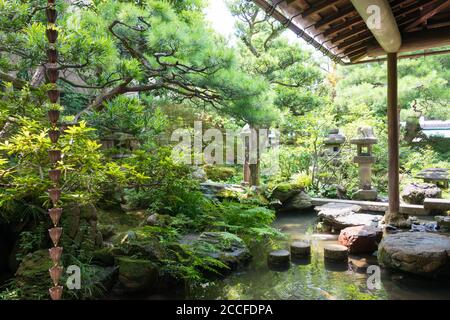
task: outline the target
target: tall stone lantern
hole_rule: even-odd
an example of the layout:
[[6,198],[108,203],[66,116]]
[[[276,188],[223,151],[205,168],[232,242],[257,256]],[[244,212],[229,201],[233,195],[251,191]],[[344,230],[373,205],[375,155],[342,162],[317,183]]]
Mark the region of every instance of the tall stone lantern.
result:
[[373,164],[376,160],[372,153],[372,146],[378,143],[378,140],[375,136],[372,127],[363,127],[358,129],[358,137],[351,140],[351,144],[355,144],[357,147],[357,156],[354,157],[354,162],[359,165],[359,190],[353,195],[353,199],[358,200],[375,201],[377,198],[377,190],[373,189],[371,181],[372,167]]

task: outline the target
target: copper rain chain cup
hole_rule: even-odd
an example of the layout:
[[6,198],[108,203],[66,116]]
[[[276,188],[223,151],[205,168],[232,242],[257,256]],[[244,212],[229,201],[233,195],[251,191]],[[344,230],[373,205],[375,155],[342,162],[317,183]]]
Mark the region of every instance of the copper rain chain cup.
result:
[[[50,130],[48,134],[49,134],[49,137],[52,143],[55,144],[57,143],[60,136],[60,130]],[[56,123],[58,121],[54,121],[56,122],[51,121],[52,123]]]
[[54,44],[56,41],[58,37],[58,31],[55,29],[51,29],[47,28],[46,30],[46,34],[48,41],[52,44]]
[[61,227],[55,227],[48,230],[50,237],[55,247],[59,245],[58,244],[62,234],[62,230],[63,231]]
[[53,183],[57,184],[59,182],[61,175],[61,170],[57,169],[53,169],[55,170],[49,170],[49,176]]
[[54,7],[48,7],[46,10],[46,14],[48,22],[52,24],[54,24],[56,22],[57,16],[57,12]]
[[47,93],[49,98],[52,103],[57,103],[58,101],[60,96],[60,92],[57,90],[48,90],[48,92]]
[[61,151],[59,150],[49,150],[48,152],[50,159],[52,163],[56,163],[60,161],[61,161]]
[[52,124],[52,125],[56,125],[57,121],[58,122],[60,115],[60,111],[58,110],[49,110],[47,114],[49,119]]
[[49,273],[54,285],[57,286],[58,286],[59,281],[62,275],[63,269],[63,267],[59,266],[53,266],[53,267],[49,269]]
[[49,250],[49,254],[54,266],[58,265],[58,264],[60,260],[62,255],[63,249],[62,247],[54,247],[50,249]]
[[61,208],[51,208],[53,209],[49,209],[49,215],[54,225],[55,226],[57,226],[59,224],[62,214],[63,209]]
[[56,49],[49,49],[47,50],[48,62],[51,63],[56,63],[58,58],[58,53]]
[[47,71],[47,76],[49,80],[50,83],[56,83],[58,79],[59,75],[59,72],[57,68],[48,68]]
[[63,287],[61,286],[56,286],[49,289],[50,297],[51,295],[52,300],[61,300],[63,289]]

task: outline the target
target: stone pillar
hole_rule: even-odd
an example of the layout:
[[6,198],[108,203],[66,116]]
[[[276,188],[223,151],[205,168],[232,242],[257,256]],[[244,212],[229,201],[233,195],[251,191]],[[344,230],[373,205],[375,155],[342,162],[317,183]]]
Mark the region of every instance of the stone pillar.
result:
[[372,127],[367,127],[363,128],[358,129],[359,136],[356,138],[351,140],[351,143],[357,145],[357,155],[353,161],[359,165],[359,190],[353,195],[353,199],[358,200],[375,201],[377,198],[377,191],[372,188],[371,180],[372,166],[376,159],[372,154],[372,145],[378,143],[378,141],[374,135]]

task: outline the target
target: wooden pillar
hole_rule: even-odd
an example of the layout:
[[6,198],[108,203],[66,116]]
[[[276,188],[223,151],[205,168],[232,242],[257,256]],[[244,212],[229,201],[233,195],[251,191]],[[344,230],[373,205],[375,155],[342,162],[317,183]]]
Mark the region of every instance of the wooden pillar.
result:
[[389,215],[392,221],[399,217],[400,205],[399,176],[399,124],[398,101],[398,87],[397,64],[397,53],[388,53],[387,67],[388,79],[388,108],[387,112],[388,124],[388,143],[389,165],[388,169],[389,199]]

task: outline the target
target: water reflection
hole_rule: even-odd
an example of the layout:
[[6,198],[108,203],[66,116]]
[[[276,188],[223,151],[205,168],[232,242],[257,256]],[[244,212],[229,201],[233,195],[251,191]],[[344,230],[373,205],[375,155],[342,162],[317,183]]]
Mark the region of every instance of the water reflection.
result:
[[417,278],[402,274],[394,274],[383,269],[381,277],[382,285],[380,290],[369,290],[366,283],[368,276],[366,272],[368,266],[377,263],[376,256],[366,256],[350,255],[348,263],[342,263],[324,262],[323,249],[325,244],[337,243],[337,237],[333,235],[314,234],[314,227],[316,216],[314,212],[309,213],[286,214],[278,218],[275,225],[288,235],[290,239],[277,243],[280,248],[288,249],[291,241],[298,240],[306,240],[311,242],[311,258],[292,262],[289,269],[273,271],[267,267],[267,254],[272,248],[265,246],[253,249],[254,257],[249,267],[244,271],[194,291],[189,298],[200,299],[255,299],[314,300],[359,299],[450,299],[450,283],[446,282]]

